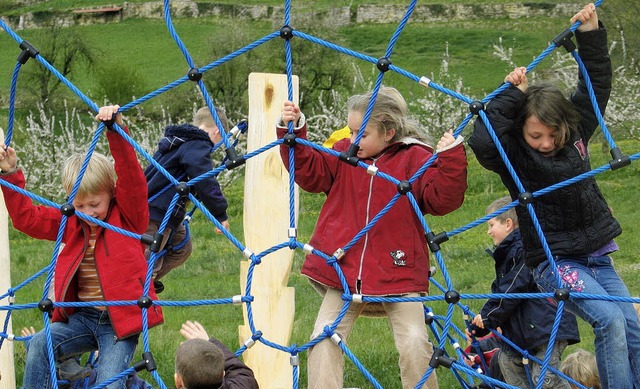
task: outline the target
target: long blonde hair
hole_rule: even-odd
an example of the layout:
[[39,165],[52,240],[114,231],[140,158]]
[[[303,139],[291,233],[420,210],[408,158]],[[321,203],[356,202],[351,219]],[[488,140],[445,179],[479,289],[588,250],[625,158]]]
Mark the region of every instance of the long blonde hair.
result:
[[[385,86],[381,86],[375,100],[374,106],[368,122],[373,124],[383,135],[387,130],[394,129],[396,133],[390,141],[394,142],[406,137],[414,138],[428,144],[429,142],[428,138],[419,131],[418,122],[408,116],[408,107],[405,100],[398,90],[392,87]],[[349,112],[359,112],[364,115],[374,92],[370,91],[364,94],[350,96],[347,102],[347,108]],[[360,129],[351,129],[357,131]]]

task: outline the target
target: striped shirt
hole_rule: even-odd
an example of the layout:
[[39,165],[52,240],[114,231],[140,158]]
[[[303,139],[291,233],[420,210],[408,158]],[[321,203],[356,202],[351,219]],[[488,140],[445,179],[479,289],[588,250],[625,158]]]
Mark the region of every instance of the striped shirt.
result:
[[[91,226],[88,245],[78,271],[78,296],[79,300],[85,302],[104,301],[95,263],[95,255],[94,255],[96,239],[96,228]],[[101,306],[99,307],[93,307],[99,310],[105,310],[107,307]]]

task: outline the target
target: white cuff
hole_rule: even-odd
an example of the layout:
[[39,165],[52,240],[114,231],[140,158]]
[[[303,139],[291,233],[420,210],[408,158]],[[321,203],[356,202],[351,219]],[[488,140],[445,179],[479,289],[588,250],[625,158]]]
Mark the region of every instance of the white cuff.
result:
[[436,153],[440,153],[453,148],[460,144],[464,141],[464,137],[462,135],[458,135],[453,143],[452,143],[448,145],[443,148],[439,149],[436,150]]
[[[297,131],[304,127],[306,123],[306,119],[305,115],[301,111],[301,115],[298,120],[298,124],[296,127],[294,124],[294,131]],[[279,128],[287,128],[287,125],[283,123],[281,114],[277,119],[276,126]]]
[[9,170],[5,171],[4,172],[1,168],[0,171],[0,176],[10,175],[13,174],[18,171],[19,168],[17,164],[15,166]]

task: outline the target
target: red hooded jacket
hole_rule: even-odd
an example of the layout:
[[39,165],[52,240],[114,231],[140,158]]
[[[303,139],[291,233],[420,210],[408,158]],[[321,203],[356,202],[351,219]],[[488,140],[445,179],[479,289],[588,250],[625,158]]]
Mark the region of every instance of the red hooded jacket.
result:
[[[407,196],[401,196],[382,218],[348,250],[338,262],[352,293],[378,296],[428,292],[429,258],[425,231]],[[295,145],[295,182],[303,189],[309,192],[326,194],[327,198],[320,212],[317,224],[308,244],[330,256],[339,248],[343,248],[381,211],[398,192],[397,185],[377,175],[368,174],[366,170],[341,161],[335,156],[301,145]],[[466,176],[467,161],[464,148],[461,144],[439,154],[438,159],[412,185],[411,192],[415,198],[422,214],[443,215],[461,207],[467,187]],[[389,145],[380,155],[373,159],[369,158],[361,161],[378,168],[379,172],[392,176],[401,181],[410,179],[432,155],[432,150],[427,146],[413,139],[407,138]],[[342,289],[337,273],[322,257],[310,253],[303,264],[302,273],[314,280],[329,287]],[[333,149],[339,152],[346,151],[350,145],[349,138],[335,143]],[[283,162],[289,169],[289,147],[282,145],[280,151]],[[306,139],[306,124],[296,131],[296,137]],[[278,138],[286,133],[285,127],[277,127]]]
[[[95,265],[105,301],[134,301],[143,295],[143,286],[147,269],[143,246],[140,241],[110,230],[98,227],[95,249]],[[115,161],[115,169],[118,178],[113,199],[105,223],[142,235],[146,230],[148,222],[147,188],[146,181],[133,148],[117,133],[109,131],[107,137],[112,155]],[[78,286],[76,274],[87,247],[89,228],[87,224],[75,215],[67,218],[67,223],[63,237],[64,248],[59,254],[55,269],[55,300],[61,302],[79,302],[77,295]],[[56,240],[62,217],[60,210],[51,207],[34,205],[30,198],[3,186],[2,190],[13,225],[17,229],[36,239]],[[136,305],[108,307],[111,322],[118,340],[142,332],[142,310]],[[149,327],[163,323],[161,307],[153,305],[147,310]],[[16,173],[4,176],[3,179],[21,188],[26,187],[23,172],[19,169]],[[52,321],[66,321],[75,308],[54,308]],[[154,291],[151,287],[148,295],[154,300],[158,300]]]

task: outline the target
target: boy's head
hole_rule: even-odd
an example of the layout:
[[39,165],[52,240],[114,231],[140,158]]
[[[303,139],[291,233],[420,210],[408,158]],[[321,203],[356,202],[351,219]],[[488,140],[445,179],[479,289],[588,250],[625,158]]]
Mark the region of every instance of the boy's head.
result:
[[[488,222],[488,235],[492,237],[494,245],[498,245],[513,231],[518,228],[518,222],[515,208],[510,208],[510,209],[492,218]],[[496,200],[486,208],[486,214],[488,215],[513,202],[509,196],[505,196]]]
[[177,389],[208,388],[214,388],[221,384],[224,376],[224,364],[225,360],[222,351],[214,344],[204,339],[195,338],[185,341],[180,345],[176,351],[175,370],[174,378]]
[[[81,212],[98,219],[104,220],[108,212],[111,201],[115,194],[116,174],[113,164],[107,157],[99,153],[94,152],[91,157],[73,202],[75,209]],[[74,154],[66,160],[61,178],[63,187],[67,195],[70,195],[86,156],[85,154]]]
[[[221,139],[220,131],[208,107],[206,106],[199,109],[195,114],[193,124],[208,133],[211,140],[214,144],[218,143]],[[229,130],[228,121],[227,117],[223,109],[216,107],[216,113],[224,129]]]
[[[568,355],[562,360],[560,369],[562,373],[570,377],[574,380],[587,388],[600,389],[600,384],[595,355],[592,353],[582,349],[578,349],[578,350]],[[571,388],[578,388],[574,385],[570,384]]]

